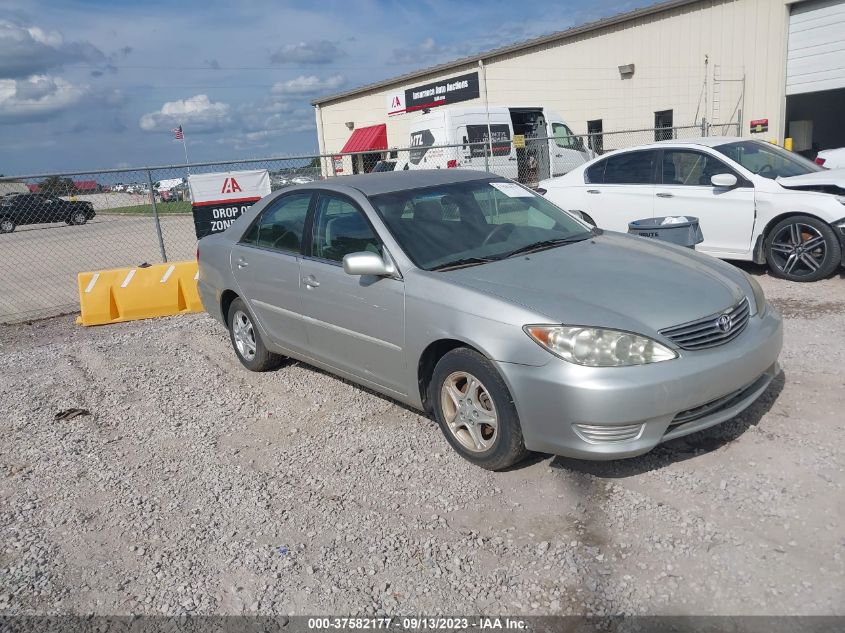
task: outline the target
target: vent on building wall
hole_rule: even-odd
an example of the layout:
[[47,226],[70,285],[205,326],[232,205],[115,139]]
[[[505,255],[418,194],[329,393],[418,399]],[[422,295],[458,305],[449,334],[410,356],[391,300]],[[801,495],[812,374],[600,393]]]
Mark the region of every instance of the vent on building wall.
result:
[[619,73],[622,79],[626,79],[632,77],[634,73],[635,69],[635,64],[627,64],[618,66]]

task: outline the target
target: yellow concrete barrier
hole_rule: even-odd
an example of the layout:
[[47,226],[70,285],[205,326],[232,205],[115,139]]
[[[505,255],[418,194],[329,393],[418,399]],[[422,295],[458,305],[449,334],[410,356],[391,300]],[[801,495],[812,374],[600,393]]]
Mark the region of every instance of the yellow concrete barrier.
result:
[[183,261],[147,266],[78,273],[78,280],[81,314],[76,323],[84,325],[98,325],[193,312],[203,311],[197,288],[198,269],[196,261]]

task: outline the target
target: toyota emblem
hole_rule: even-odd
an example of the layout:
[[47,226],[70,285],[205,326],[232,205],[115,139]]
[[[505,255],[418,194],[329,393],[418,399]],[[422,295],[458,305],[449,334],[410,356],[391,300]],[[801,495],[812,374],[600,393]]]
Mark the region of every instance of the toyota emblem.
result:
[[717,321],[717,324],[720,330],[725,333],[729,332],[732,326],[731,319],[727,314],[722,314]]

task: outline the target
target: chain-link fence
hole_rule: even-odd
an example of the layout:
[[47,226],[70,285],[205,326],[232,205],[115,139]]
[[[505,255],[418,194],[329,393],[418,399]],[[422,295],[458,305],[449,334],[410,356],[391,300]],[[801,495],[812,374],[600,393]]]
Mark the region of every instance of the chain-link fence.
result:
[[737,123],[706,127],[695,126],[634,130],[548,138],[500,138],[472,144],[427,146],[339,155],[307,156],[31,176],[0,178],[0,324],[70,312],[78,309],[77,272],[191,259],[195,256],[196,236],[187,181],[191,174],[267,169],[273,190],[322,178],[378,171],[461,168],[488,171],[534,186],[543,179],[565,173],[596,155],[619,149],[670,138],[694,138],[718,129],[718,134],[738,134]]

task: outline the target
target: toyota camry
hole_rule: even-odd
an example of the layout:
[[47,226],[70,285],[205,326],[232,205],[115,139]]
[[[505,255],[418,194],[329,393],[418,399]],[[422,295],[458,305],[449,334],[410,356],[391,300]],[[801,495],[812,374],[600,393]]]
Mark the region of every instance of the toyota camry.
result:
[[226,229],[199,242],[199,289],[206,310],[228,328],[234,351],[244,367],[258,372],[276,367],[283,356],[299,359],[434,415],[451,447],[471,462],[494,471],[515,463],[532,450],[588,459],[610,459],[637,456],[666,441],[719,424],[750,406],[776,377],[782,341],[781,320],[754,279],[733,266],[689,249],[597,229],[521,185],[487,173],[451,170],[376,173],[309,183],[269,194]]

